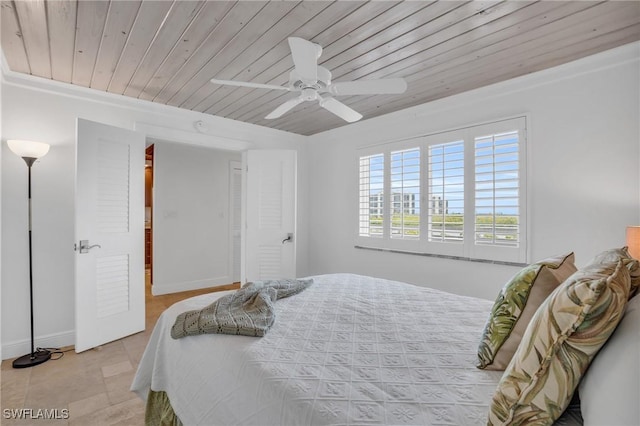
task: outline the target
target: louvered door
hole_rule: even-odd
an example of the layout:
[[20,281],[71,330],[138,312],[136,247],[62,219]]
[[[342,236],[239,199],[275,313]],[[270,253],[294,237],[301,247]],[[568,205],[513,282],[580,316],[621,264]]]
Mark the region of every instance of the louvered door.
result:
[[246,156],[247,171],[246,248],[245,281],[296,277],[296,240],[295,236],[296,220],[296,152],[289,150],[249,150]]
[[144,159],[145,137],[139,133],[78,118],[76,140],[76,263],[76,352],[83,351],[143,330],[145,326],[144,277]]

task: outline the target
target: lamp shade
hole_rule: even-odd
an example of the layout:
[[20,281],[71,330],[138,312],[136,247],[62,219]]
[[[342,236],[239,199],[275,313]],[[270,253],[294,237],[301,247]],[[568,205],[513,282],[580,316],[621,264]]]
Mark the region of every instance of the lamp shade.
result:
[[628,226],[626,232],[626,244],[628,247],[629,254],[636,259],[640,259],[640,226]]
[[17,155],[23,158],[40,158],[47,154],[51,145],[45,143],[33,141],[23,140],[8,140],[7,143],[11,151]]

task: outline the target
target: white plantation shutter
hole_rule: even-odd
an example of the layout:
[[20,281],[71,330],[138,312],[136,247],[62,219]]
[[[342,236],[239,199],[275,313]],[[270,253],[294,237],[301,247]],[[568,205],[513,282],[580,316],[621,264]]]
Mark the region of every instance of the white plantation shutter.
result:
[[512,132],[475,137],[475,244],[496,245],[518,247],[520,240],[519,218],[520,214],[519,203],[519,139],[517,130]]
[[428,165],[429,169],[428,188],[428,242],[445,242],[462,243],[464,231],[464,139],[447,143],[430,145],[428,151]]
[[391,238],[408,239],[420,239],[420,148],[413,148],[406,150],[391,152],[390,165],[391,195],[391,210],[390,233]]
[[510,263],[522,263],[526,261],[526,118],[521,117],[441,132],[363,149],[359,155],[359,230],[357,242],[360,246],[471,259],[478,259]]
[[375,154],[366,156],[360,157],[359,166],[359,235],[367,237],[383,237],[384,191],[384,154]]

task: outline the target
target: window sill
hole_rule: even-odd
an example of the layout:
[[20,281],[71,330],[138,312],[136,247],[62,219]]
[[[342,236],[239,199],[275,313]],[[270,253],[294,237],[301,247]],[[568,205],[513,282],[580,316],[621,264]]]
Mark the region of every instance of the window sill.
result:
[[404,250],[381,248],[368,247],[359,245],[355,245],[354,248],[359,249],[377,251],[412,255],[439,258],[453,260],[465,261],[483,263],[501,265],[523,267],[529,265],[526,263],[480,259],[458,256],[446,255],[430,253],[408,251]]

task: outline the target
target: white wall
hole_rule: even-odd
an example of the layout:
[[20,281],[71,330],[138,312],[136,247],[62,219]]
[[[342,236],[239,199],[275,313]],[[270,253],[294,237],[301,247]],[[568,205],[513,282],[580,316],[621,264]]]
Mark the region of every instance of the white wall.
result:
[[[10,152],[3,141],[10,138],[34,139],[52,144],[51,152],[33,167],[34,284],[36,344],[40,346],[59,346],[73,343],[74,317],[74,295],[73,280],[75,118],[79,117],[130,129],[158,126],[193,143],[241,140],[256,148],[298,149],[298,271],[300,275],[335,272],[352,272],[386,277],[492,299],[517,268],[487,264],[354,249],[357,196],[356,149],[362,146],[527,113],[532,120],[529,164],[530,260],[569,250],[576,251],[578,264],[584,264],[599,250],[624,244],[624,226],[640,223],[640,178],[638,163],[640,157],[639,56],[640,44],[637,43],[549,70],[305,138],[292,134],[200,114],[14,74],[3,68],[1,119],[2,123],[1,174],[1,315],[2,357],[9,358],[29,352],[27,227],[26,176],[25,163]],[[209,130],[196,134],[194,122],[204,120]]]
[[[2,212],[1,303],[2,357],[9,358],[29,353],[29,319],[27,225],[27,170],[23,160],[8,151],[5,140],[14,138],[38,140],[51,144],[51,151],[33,166],[33,190],[34,300],[36,345],[46,347],[74,344],[74,193],[75,119],[79,117],[129,129],[140,128],[139,123],[162,127],[193,143],[206,144],[210,137],[212,145],[222,139],[228,143],[237,140],[256,148],[273,148],[296,149],[301,146],[301,136],[160,105],[16,74],[3,69],[2,90],[1,198]],[[298,270],[307,271],[305,233],[303,228],[299,234]],[[301,226],[306,222],[306,207],[305,194],[301,194],[299,210]],[[196,133],[194,122],[203,120],[209,129],[203,133]],[[299,151],[299,161],[306,162],[303,146]],[[305,177],[301,175],[301,185],[306,185]]]
[[375,275],[444,289],[456,293],[478,296],[493,300],[504,283],[519,268],[506,266],[373,251],[354,248],[357,219],[357,163],[356,148],[528,113],[530,132],[528,165],[529,241],[529,261],[568,251],[575,251],[578,265],[585,264],[600,250],[624,245],[625,226],[640,223],[640,135],[639,126],[640,72],[639,68],[640,44],[636,43],[559,67],[398,112],[318,134],[309,138],[309,156],[314,159],[309,168],[310,214],[309,258],[311,273],[348,272]]
[[232,248],[230,244],[231,233],[229,213],[230,209],[230,161],[241,161],[241,153],[162,142],[154,144],[154,198],[153,239],[154,243],[153,278],[153,295],[233,283],[231,264]]

